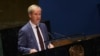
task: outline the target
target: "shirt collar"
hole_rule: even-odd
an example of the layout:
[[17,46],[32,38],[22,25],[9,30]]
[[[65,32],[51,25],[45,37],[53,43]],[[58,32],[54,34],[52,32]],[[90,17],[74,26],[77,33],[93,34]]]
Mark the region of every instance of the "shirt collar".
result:
[[30,23],[32,27],[36,28],[37,25],[36,25],[30,21],[28,22]]

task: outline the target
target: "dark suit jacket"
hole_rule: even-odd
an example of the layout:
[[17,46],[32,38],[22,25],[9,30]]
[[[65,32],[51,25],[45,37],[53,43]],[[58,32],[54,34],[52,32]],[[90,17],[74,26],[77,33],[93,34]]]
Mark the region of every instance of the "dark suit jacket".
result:
[[[39,50],[38,47],[36,39],[33,31],[31,26],[29,22],[21,28],[19,32],[18,41],[18,48],[19,52],[21,52],[23,54],[29,54],[30,49],[34,49]],[[44,38],[44,42],[46,47],[46,49],[49,43],[48,39],[49,41],[47,29],[45,25],[46,24],[40,23],[39,26],[42,32]]]

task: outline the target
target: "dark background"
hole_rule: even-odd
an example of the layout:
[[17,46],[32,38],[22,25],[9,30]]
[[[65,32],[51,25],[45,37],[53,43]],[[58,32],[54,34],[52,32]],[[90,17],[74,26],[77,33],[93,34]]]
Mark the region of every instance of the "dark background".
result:
[[[51,27],[54,32],[58,32],[64,34],[74,34],[83,33],[87,35],[95,34],[99,34],[100,32],[100,12],[97,11],[100,11],[100,8],[99,9],[97,8],[98,4],[100,4],[100,0],[39,0],[39,5],[42,7],[43,11],[42,18],[43,18],[47,19],[51,21],[51,26],[53,27]],[[98,6],[100,7],[100,5]]]
[[100,5],[97,4],[100,4],[100,0],[27,0],[29,1],[25,0],[0,0],[0,29],[12,27],[21,25],[25,24],[28,20],[27,9],[28,6],[32,4],[39,4],[42,8],[43,9],[42,14],[42,19],[49,20],[50,20],[51,24],[51,28],[52,32],[57,32],[63,34],[76,34],[83,33],[87,35],[98,34],[100,33]]
[[27,11],[28,6],[30,6],[32,4],[38,4],[38,0],[0,0],[0,29],[9,28],[15,27],[18,26],[25,24],[28,20],[28,16]]
[[[39,4],[43,10],[42,15],[42,19],[46,20],[50,20],[51,27],[51,31],[54,32],[55,32],[63,34],[68,34],[66,35],[73,34],[78,34],[83,33],[87,35],[98,34],[100,33],[100,0],[38,0],[40,1],[36,0],[0,0],[0,37],[2,41],[2,43],[0,43],[0,53],[2,56],[2,52],[5,56],[16,56],[18,53],[17,48],[18,32],[20,28],[21,27],[28,21],[27,8],[30,5],[36,3],[34,4]],[[90,47],[93,46],[93,49],[95,45],[93,44],[92,46],[92,42],[89,42],[88,45],[86,41],[86,45],[83,46],[88,46],[85,48],[87,48],[86,50],[88,50],[89,47],[90,48],[90,50],[86,52],[92,51]],[[98,49],[98,55],[100,51],[98,46],[97,51]],[[88,47],[89,43],[91,45]],[[49,27],[48,28],[50,29],[50,26],[48,25]],[[3,53],[2,51],[1,49],[3,49]],[[92,56],[91,52],[88,54],[91,54]],[[95,41],[97,41],[96,39]],[[97,42],[95,43],[97,44]],[[99,40],[98,42],[99,43]]]

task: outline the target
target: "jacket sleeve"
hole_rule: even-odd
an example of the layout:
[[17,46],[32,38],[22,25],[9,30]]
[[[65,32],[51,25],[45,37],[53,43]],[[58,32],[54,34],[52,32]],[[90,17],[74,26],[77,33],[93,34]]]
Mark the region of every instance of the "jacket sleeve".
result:
[[30,48],[27,48],[27,37],[28,37],[25,31],[20,30],[18,34],[18,51],[24,55],[27,54],[29,54],[30,50]]

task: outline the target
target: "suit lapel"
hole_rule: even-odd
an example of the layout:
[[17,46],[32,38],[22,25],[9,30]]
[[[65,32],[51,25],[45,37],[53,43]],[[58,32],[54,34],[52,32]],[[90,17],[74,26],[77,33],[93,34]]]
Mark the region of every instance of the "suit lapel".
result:
[[43,35],[44,41],[46,41],[46,37],[45,33],[44,28],[41,24],[40,22],[39,26]]
[[[47,39],[47,38],[46,34],[45,29],[41,23],[40,22],[39,26],[43,35],[44,41],[46,45]],[[37,42],[35,36],[31,25],[30,24],[29,22],[28,24],[29,32],[32,36],[32,37],[37,44]],[[38,47],[38,45],[36,44],[37,49],[39,50]]]
[[[38,47],[37,43],[36,38],[33,31],[32,26],[31,27],[30,23],[28,23],[29,32],[32,37],[32,39],[36,42],[35,46]],[[40,50],[38,48],[36,49]],[[33,43],[33,45],[34,45],[34,44]]]

